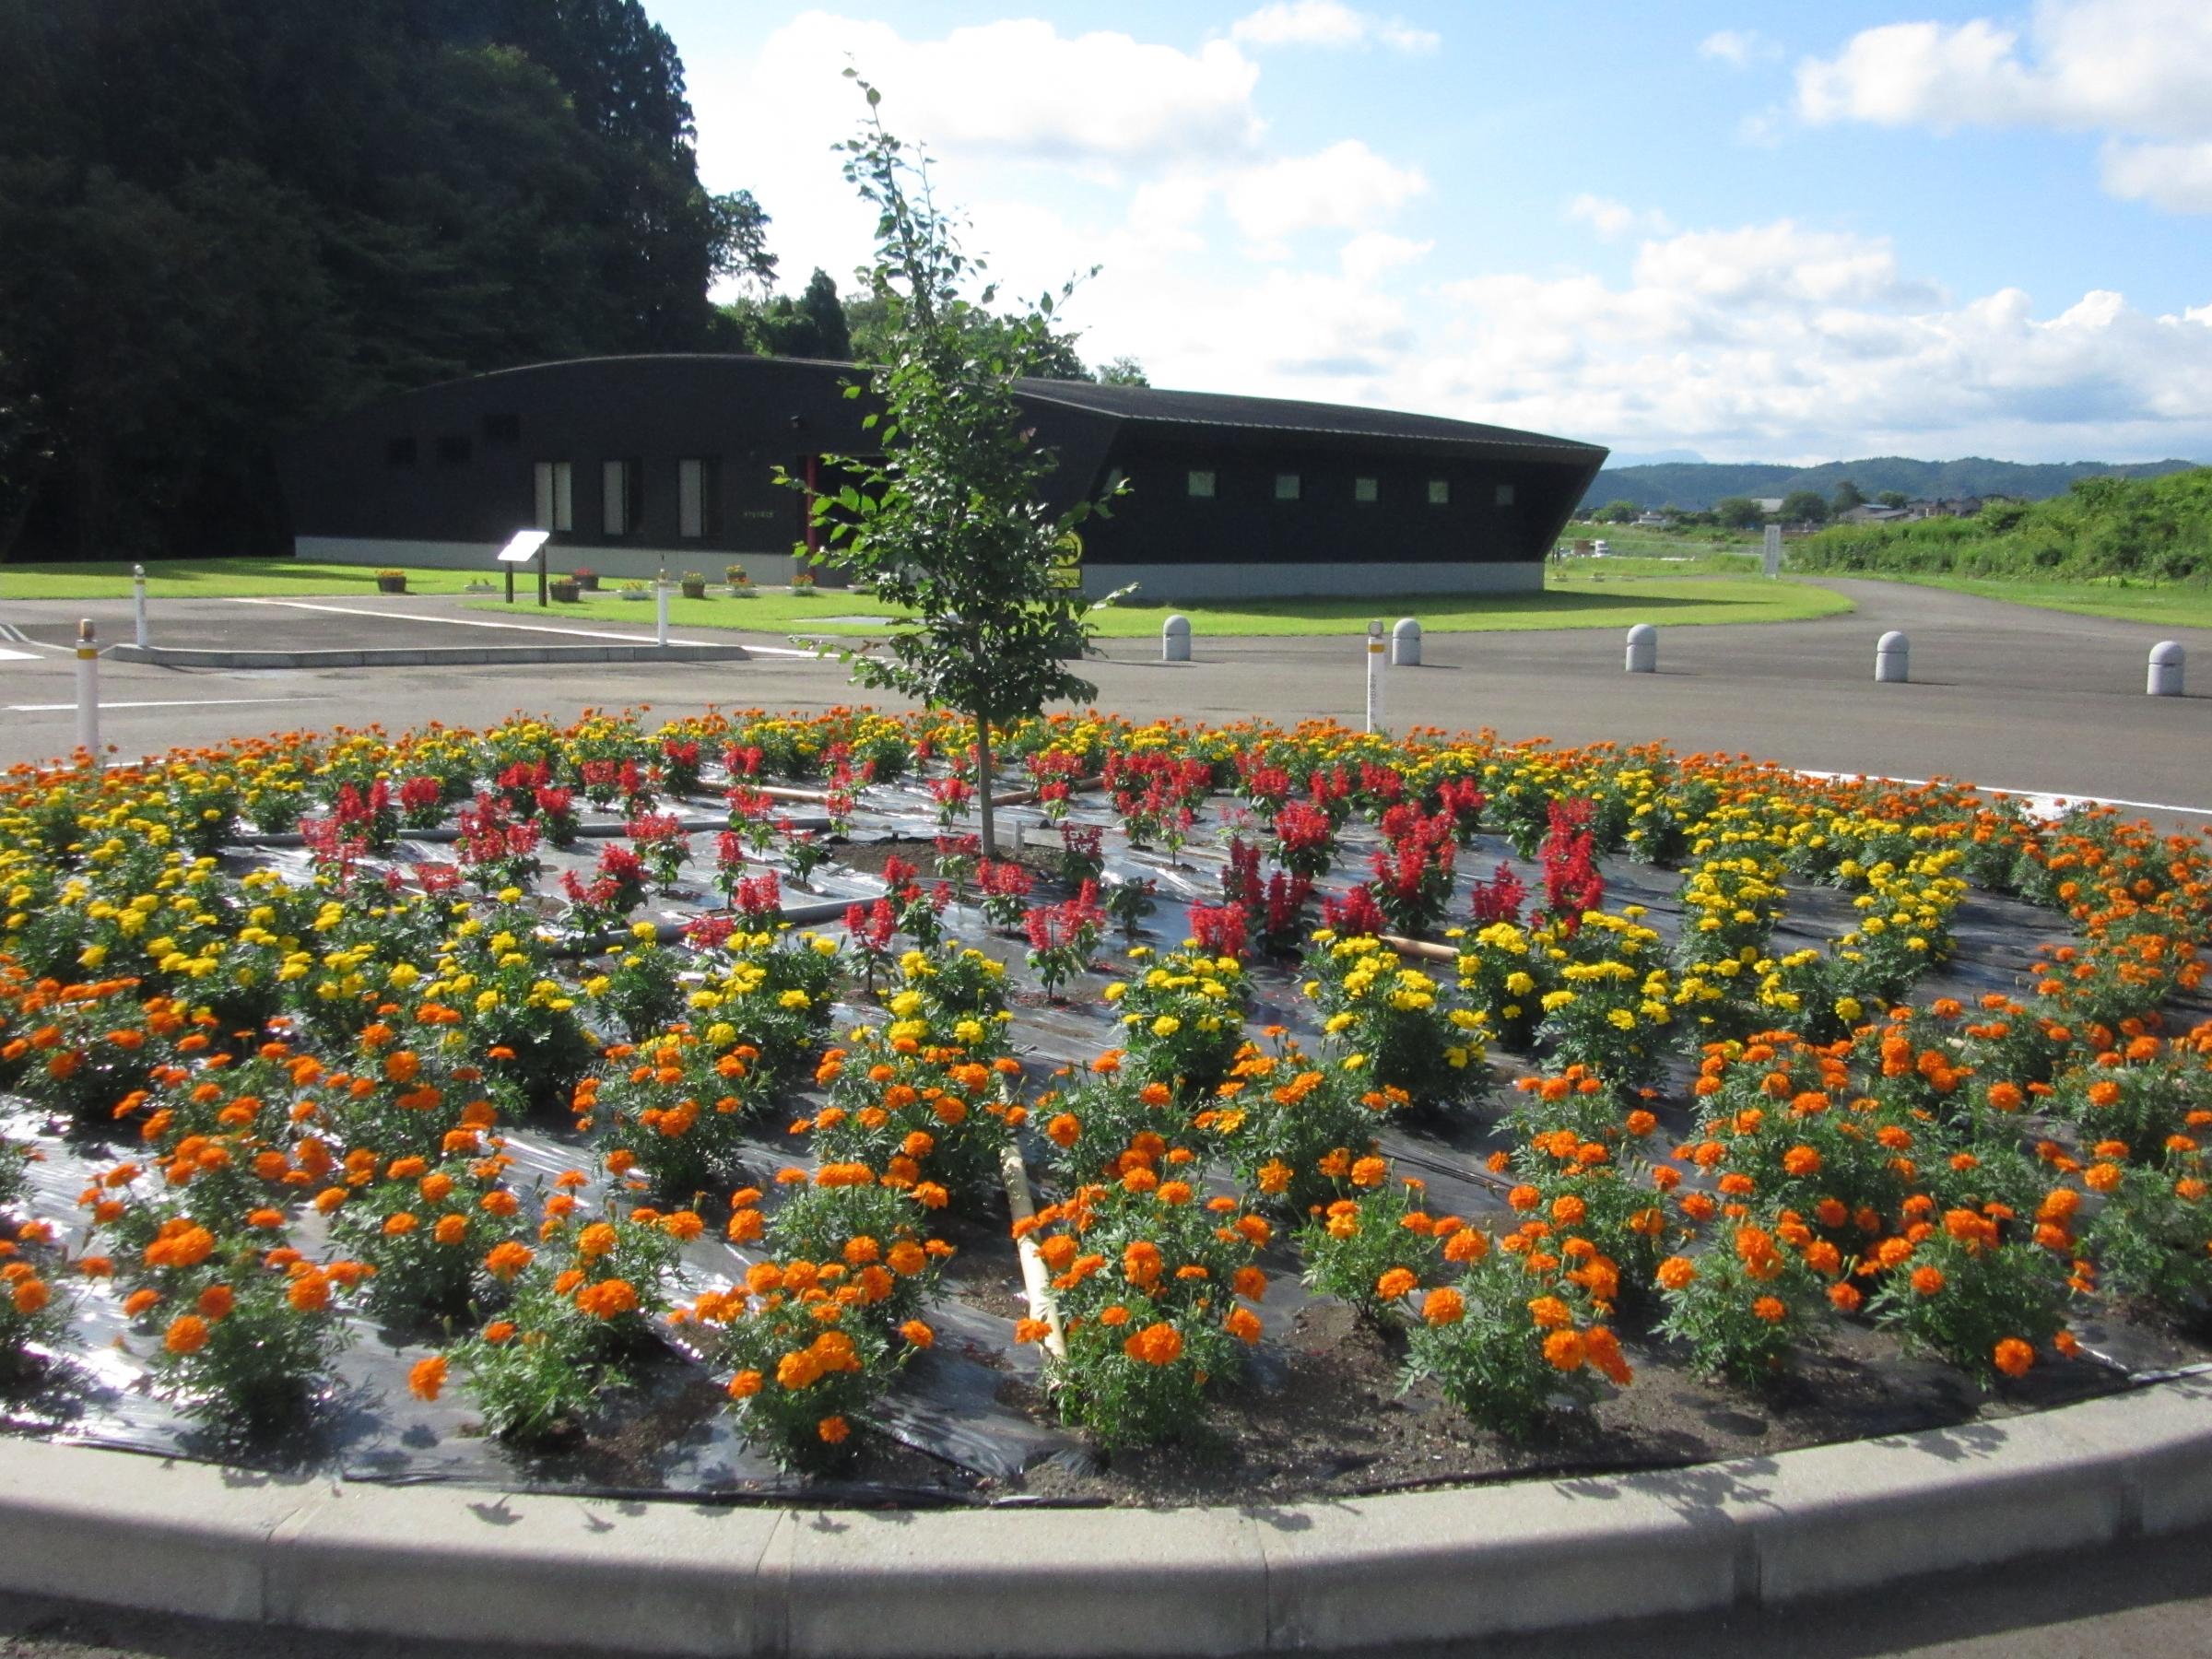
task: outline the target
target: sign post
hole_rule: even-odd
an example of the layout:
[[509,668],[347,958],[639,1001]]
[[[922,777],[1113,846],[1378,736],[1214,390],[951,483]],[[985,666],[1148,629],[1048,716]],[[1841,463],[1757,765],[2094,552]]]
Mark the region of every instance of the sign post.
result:
[[549,540],[550,533],[540,528],[518,531],[496,556],[503,568],[505,578],[505,603],[514,604],[514,571],[516,566],[536,559],[538,563],[539,603],[543,607],[547,603],[547,578],[544,550]]
[[1366,642],[1366,731],[1372,733],[1382,729],[1384,717],[1383,674],[1386,660],[1382,621],[1376,619],[1368,624]]
[[147,651],[149,645],[149,632],[147,602],[147,578],[143,564],[133,564],[133,583],[135,645],[140,652]]
[[79,639],[76,649],[76,728],[77,747],[89,755],[94,767],[105,766],[100,741],[100,717],[98,677],[99,653],[92,620],[80,620]]
[[1782,533],[1780,524],[1770,524],[1764,527],[1763,563],[1764,574],[1771,579],[1779,578],[1782,558]]

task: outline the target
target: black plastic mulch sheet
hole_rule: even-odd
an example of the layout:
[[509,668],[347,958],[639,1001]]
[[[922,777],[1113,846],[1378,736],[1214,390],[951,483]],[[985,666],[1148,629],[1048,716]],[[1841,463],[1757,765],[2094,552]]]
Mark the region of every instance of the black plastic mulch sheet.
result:
[[[568,1453],[525,1456],[482,1433],[463,1386],[424,1403],[407,1390],[409,1368],[444,1345],[442,1333],[394,1331],[356,1316],[323,1407],[298,1441],[248,1449],[215,1440],[155,1391],[147,1336],[132,1332],[111,1282],[76,1284],[70,1339],[41,1394],[0,1406],[20,1431],[148,1453],[309,1466],[354,1479],[517,1485],[585,1492],[795,1496],[858,1501],[975,1501],[977,1483],[1005,1480],[1047,1458],[1084,1459],[1081,1438],[1032,1414],[1040,1380],[1038,1351],[1012,1340],[1022,1281],[1002,1210],[947,1220],[947,1233],[959,1248],[931,1318],[937,1345],[913,1358],[870,1420],[925,1460],[895,1480],[815,1483],[787,1475],[735,1440],[721,1405],[723,1381],[676,1336],[641,1366],[585,1446]],[[1118,1044],[1120,1029],[1100,991],[1125,969],[1128,944],[1171,947],[1186,937],[1189,905],[1218,902],[1225,858],[1210,818],[1177,856],[1128,845],[1100,800],[1078,797],[1070,821],[1107,827],[1107,880],[1151,882],[1159,903],[1134,941],[1112,937],[1096,971],[1048,1004],[1024,962],[1025,944],[965,906],[947,912],[948,932],[1006,961],[1019,1053],[1033,1081]],[[1382,1147],[1404,1173],[1421,1175],[1437,1211],[1496,1218],[1509,1183],[1483,1167],[1488,1153],[1509,1143],[1494,1127],[1511,1100],[1504,1078],[1530,1070],[1529,1056],[1493,1054],[1498,1081],[1467,1110],[1414,1115],[1385,1129]],[[2066,937],[2057,917],[2022,903],[1976,892],[1955,916],[1956,957],[1922,980],[1919,998],[2018,990],[2038,944]],[[85,1185],[135,1146],[59,1141],[23,1100],[0,1095],[0,1134],[38,1141],[44,1157],[31,1167],[29,1212],[77,1237]],[[1288,1374],[1280,1340],[1311,1300],[1287,1241],[1279,1238],[1260,1261],[1271,1282],[1260,1312],[1265,1335],[1239,1386],[1268,1390]],[[928,871],[935,809],[924,791],[911,786],[871,790],[852,823],[854,841],[914,841],[909,859]],[[2090,1322],[2079,1327],[2084,1346],[2118,1371],[2141,1378],[2185,1365],[2193,1355],[2147,1331]],[[540,1124],[504,1130],[519,1188],[592,1163],[583,1136]],[[1282,1024],[1311,1048],[1320,1040],[1294,964],[1253,962],[1252,1027]],[[1679,918],[1677,873],[1604,860],[1608,908],[1637,902],[1670,944]],[[1776,949],[1822,944],[1852,925],[1850,896],[1806,884],[1792,887]],[[810,1089],[799,1086],[752,1130],[760,1185],[781,1166],[809,1164],[806,1142],[783,1125],[809,1110]],[[677,1288],[684,1297],[740,1281],[751,1257],[711,1232],[685,1245]],[[678,923],[721,902],[711,883],[713,833],[700,830],[678,893],[651,900],[641,916]],[[785,881],[786,906],[874,898],[879,879],[832,861],[802,891]],[[1496,837],[1479,836],[1461,856],[1456,913],[1466,914],[1466,884],[1505,863],[1538,889],[1541,875]],[[304,880],[307,855],[293,847],[243,846],[227,857],[233,871],[264,865]],[[1374,831],[1353,825],[1324,889],[1339,891],[1363,875]],[[565,852],[547,849],[540,893],[555,893],[562,870],[588,870],[602,842],[588,840]],[[450,860],[450,845],[413,840],[367,871]],[[999,809],[1034,844],[1057,845],[1057,834],[1034,809]],[[883,1018],[877,1008],[843,1004],[835,1010],[831,1037]],[[323,1243],[312,1211],[300,1222],[296,1242],[312,1256]],[[1682,1060],[1667,1095],[1679,1101],[1691,1067]],[[1678,1105],[1662,1112],[1667,1131],[1688,1128]]]

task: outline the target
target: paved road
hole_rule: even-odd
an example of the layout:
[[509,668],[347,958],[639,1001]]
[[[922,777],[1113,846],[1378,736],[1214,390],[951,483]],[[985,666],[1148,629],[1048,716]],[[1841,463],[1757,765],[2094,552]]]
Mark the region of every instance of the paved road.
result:
[[[1488,1659],[1581,1659],[1586,1655],[1695,1654],[1698,1659],[2212,1659],[2212,1531],[2199,1531],[2087,1556],[2074,1555],[1793,1606],[1785,1611],[1656,1619],[1457,1647],[1451,1653]],[[0,1595],[0,1659],[472,1659],[515,1650],[263,1630]],[[1444,1659],[1442,1650],[1399,1650],[1390,1659]],[[994,1647],[1022,1644],[1020,1631],[995,1632]],[[538,1647],[535,1659],[571,1659],[568,1654]]]
[[[1898,583],[1835,582],[1860,607],[1853,615],[1788,624],[1662,629],[1659,675],[1624,676],[1616,629],[1430,636],[1425,667],[1393,672],[1387,692],[1391,723],[1494,727],[1508,736],[1665,741],[1682,749],[1745,752],[1813,769],[1962,778],[1989,785],[2212,810],[2212,630],[2169,629],[2012,606]],[[646,704],[671,715],[713,706],[813,710],[857,699],[838,665],[765,654],[746,664],[397,669],[209,671],[103,663],[103,737],[126,753],[289,726],[494,721],[519,708],[570,718],[582,707]],[[1160,665],[1149,641],[1115,641],[1090,668],[1101,707],[1137,716],[1180,714],[1205,721],[1360,716],[1363,663],[1355,640],[1199,640],[1192,665]],[[301,601],[336,610],[195,599],[159,606],[156,639],[169,644],[239,643],[306,649],[364,644],[527,643],[547,636],[493,630],[451,597]],[[0,764],[54,757],[73,743],[73,666],[58,650],[79,614],[94,617],[105,640],[129,637],[126,603],[0,603],[0,618],[33,642],[0,641]],[[2183,700],[2142,696],[2147,648],[2168,635],[2188,647],[2198,693]],[[1890,627],[1911,633],[1916,684],[1876,687],[1871,678],[1874,640]],[[603,631],[651,631],[575,618],[566,625]]]

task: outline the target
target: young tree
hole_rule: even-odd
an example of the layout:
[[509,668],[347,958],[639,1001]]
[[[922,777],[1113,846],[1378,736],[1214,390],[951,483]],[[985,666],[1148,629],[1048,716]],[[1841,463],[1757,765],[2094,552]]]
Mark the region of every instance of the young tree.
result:
[[1735,529],[1757,528],[1763,521],[1763,513],[1755,500],[1741,496],[1728,496],[1714,503],[1713,514],[1723,526]]
[[877,257],[864,275],[886,323],[865,384],[848,384],[847,396],[871,395],[881,407],[863,423],[882,440],[877,457],[825,456],[827,469],[849,480],[812,503],[826,548],[883,601],[913,613],[886,638],[838,652],[863,687],[891,689],[969,715],[975,724],[982,838],[987,851],[995,850],[990,729],[1058,700],[1088,702],[1096,689],[1065,665],[1082,654],[1093,632],[1081,593],[1055,582],[1054,554],[1077,525],[1102,504],[1084,500],[1055,512],[1043,500],[1054,457],[1036,445],[1014,384],[1053,347],[1052,295],[1012,312],[994,331],[971,325],[998,296],[986,283],[971,301],[961,293],[985,268],[961,250],[954,223],[935,203],[926,158],[887,131],[879,113],[880,91],[848,68],[868,104],[859,136],[844,142],[844,176],[878,215]]
[[1830,500],[1831,513],[1839,515],[1865,504],[1865,497],[1852,479],[1846,478],[1839,482]]

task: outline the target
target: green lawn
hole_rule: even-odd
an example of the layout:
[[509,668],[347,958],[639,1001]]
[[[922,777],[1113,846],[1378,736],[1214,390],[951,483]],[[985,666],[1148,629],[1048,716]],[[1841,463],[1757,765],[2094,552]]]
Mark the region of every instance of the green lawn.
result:
[[[1171,612],[1187,615],[1199,637],[1358,634],[1371,619],[1416,616],[1430,633],[1628,626],[1641,620],[1669,626],[1799,620],[1852,610],[1849,600],[1825,589],[1761,578],[1621,577],[1604,582],[1569,581],[1535,594],[1257,601],[1171,606],[1111,606],[1093,615],[1105,638],[1155,638]],[[671,601],[671,621],[678,629],[725,628],[762,632],[868,635],[880,628],[853,618],[893,615],[888,608],[864,596],[832,590],[797,598],[782,590],[762,590],[756,597]],[[601,594],[559,608],[561,614],[638,623],[653,617],[651,606]],[[478,600],[469,608],[504,612],[510,608],[499,601]],[[533,600],[513,609],[538,615]]]
[[1941,576],[1893,575],[1866,572],[1828,572],[1841,578],[1890,580],[2038,607],[2151,624],[2212,629],[2212,587],[2125,583],[2111,580],[2072,582],[1997,581]]
[[[1431,633],[1626,626],[1640,620],[1672,626],[1796,620],[1849,611],[1851,602],[1825,589],[1741,574],[1741,560],[1707,556],[1685,565],[1638,557],[1577,561],[1549,577],[1544,594],[1480,597],[1373,597],[1105,608],[1095,616],[1103,637],[1155,637],[1171,609],[1188,616],[1201,636],[1360,633],[1370,618],[1416,616]],[[359,566],[239,559],[157,562],[148,567],[149,598],[357,596],[375,593],[374,571]],[[830,589],[806,597],[765,588],[750,598],[671,599],[671,620],[682,629],[721,628],[759,632],[867,634],[877,629],[867,622],[828,620],[892,615],[887,607],[862,594]],[[130,565],[114,562],[0,566],[0,603],[9,599],[117,599],[131,594]],[[604,591],[576,605],[553,607],[557,616],[650,625],[654,607]],[[491,572],[409,570],[410,593],[456,594],[472,580],[492,580]],[[537,618],[534,571],[518,571],[518,611]],[[475,600],[471,608],[505,612],[502,600]]]

